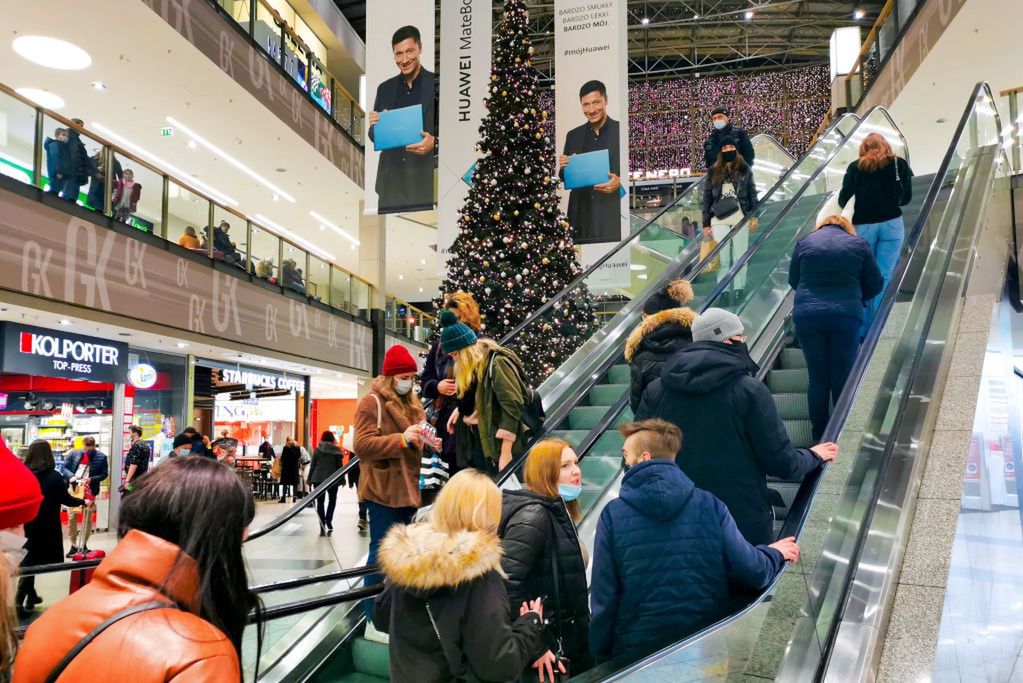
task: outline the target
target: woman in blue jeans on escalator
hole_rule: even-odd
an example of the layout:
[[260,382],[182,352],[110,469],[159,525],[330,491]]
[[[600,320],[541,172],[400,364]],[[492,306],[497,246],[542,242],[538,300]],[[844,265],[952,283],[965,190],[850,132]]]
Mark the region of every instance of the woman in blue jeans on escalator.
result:
[[905,234],[901,207],[912,200],[912,172],[906,160],[896,156],[887,140],[880,133],[870,133],[860,144],[859,159],[848,166],[839,196],[839,205],[844,208],[850,199],[855,197],[855,210],[852,221],[858,235],[869,244],[883,278],[882,287],[877,296],[868,302],[859,334],[859,340],[863,339],[873,320],[878,306],[900,256]]
[[821,221],[816,229],[797,243],[790,262],[789,284],[795,291],[793,314],[797,337],[805,358],[809,376],[808,405],[814,443],[820,442],[829,418],[832,403],[837,401],[852,368],[859,345],[859,330],[864,318],[865,303],[878,294],[882,287],[882,276],[869,244],[856,235],[856,230],[845,217],[831,216]]

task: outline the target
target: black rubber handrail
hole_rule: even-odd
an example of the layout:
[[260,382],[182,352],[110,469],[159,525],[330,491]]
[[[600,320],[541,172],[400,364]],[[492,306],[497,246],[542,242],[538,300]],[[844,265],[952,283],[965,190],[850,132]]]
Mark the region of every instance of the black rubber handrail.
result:
[[384,584],[375,584],[370,586],[356,588],[336,593],[329,593],[324,595],[265,608],[258,612],[254,612],[249,615],[248,623],[253,624],[300,614],[319,608],[335,606],[340,604],[359,601],[376,596],[384,590]]
[[294,579],[285,580],[249,587],[252,592],[259,594],[293,589],[325,582],[360,578],[372,574],[378,573],[379,569],[377,564],[371,564],[358,567],[321,574],[310,575]]

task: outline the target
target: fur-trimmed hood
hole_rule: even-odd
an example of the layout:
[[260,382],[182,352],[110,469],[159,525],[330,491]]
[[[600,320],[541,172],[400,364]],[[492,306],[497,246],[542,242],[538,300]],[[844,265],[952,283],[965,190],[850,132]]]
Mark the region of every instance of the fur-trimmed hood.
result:
[[[632,362],[642,343],[647,336],[670,325],[689,328],[699,315],[687,306],[665,310],[647,317],[629,336],[625,351],[626,362]],[[669,329],[663,332],[670,333]]]
[[389,581],[414,594],[427,595],[444,588],[452,588],[478,578],[491,571],[497,571],[504,577],[501,567],[502,549],[497,534],[480,531],[460,531],[450,535],[436,530],[427,522],[409,525],[399,525],[392,528],[381,543],[378,555],[380,564]]

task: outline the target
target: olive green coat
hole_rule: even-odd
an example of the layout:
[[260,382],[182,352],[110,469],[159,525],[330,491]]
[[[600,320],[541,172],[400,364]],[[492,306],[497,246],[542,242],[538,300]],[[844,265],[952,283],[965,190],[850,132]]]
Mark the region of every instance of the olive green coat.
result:
[[524,374],[521,361],[513,351],[499,347],[488,354],[479,381],[476,397],[476,411],[479,424],[479,434],[484,455],[496,463],[500,459],[502,439],[497,434],[502,430],[516,435],[512,451],[514,457],[524,449],[526,429],[522,422],[527,392],[522,378]]

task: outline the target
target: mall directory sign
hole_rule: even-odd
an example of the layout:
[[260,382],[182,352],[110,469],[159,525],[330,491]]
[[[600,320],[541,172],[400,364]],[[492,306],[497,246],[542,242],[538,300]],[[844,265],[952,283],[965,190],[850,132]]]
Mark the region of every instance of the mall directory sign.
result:
[[54,330],[11,323],[2,323],[3,347],[2,366],[3,372],[40,376],[114,383],[124,383],[128,370],[128,344]]

